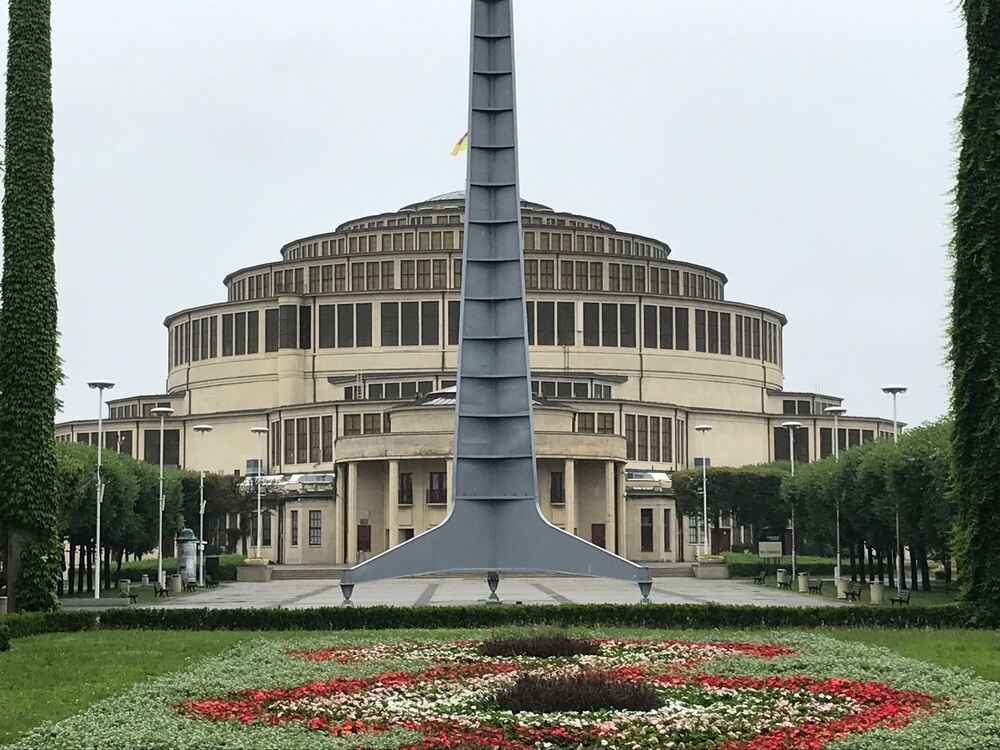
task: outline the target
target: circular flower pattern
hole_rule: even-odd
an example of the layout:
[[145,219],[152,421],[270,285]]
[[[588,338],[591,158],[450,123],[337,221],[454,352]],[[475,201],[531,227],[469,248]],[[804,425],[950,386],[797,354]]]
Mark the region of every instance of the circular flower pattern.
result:
[[[847,734],[882,727],[903,727],[917,714],[934,710],[935,702],[929,695],[894,689],[884,684],[801,676],[768,678],[712,675],[706,670],[712,661],[737,656],[768,660],[795,655],[793,650],[772,644],[604,640],[599,654],[562,658],[500,658],[479,656],[476,642],[387,644],[361,648],[335,648],[288,652],[291,658],[339,664],[404,660],[426,666],[365,677],[343,677],[286,688],[246,691],[221,697],[184,701],[177,708],[187,718],[278,725],[295,723],[336,736],[356,736],[362,748],[364,738],[403,728],[421,738],[403,750],[528,750],[594,748],[629,750],[667,748],[735,750],[818,750]],[[514,713],[497,708],[493,698],[525,675],[572,676],[597,673],[616,681],[644,681],[662,699],[662,706],[648,711],[604,710],[578,712]]]

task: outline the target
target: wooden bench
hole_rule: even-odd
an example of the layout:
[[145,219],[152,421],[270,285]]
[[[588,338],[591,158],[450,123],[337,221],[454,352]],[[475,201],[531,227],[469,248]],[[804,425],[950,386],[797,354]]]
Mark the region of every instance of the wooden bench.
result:
[[185,593],[192,593],[196,592],[197,588],[197,584],[195,580],[190,580],[184,583],[183,589]]
[[849,601],[859,601],[863,587],[863,584],[859,582],[852,582],[845,593],[845,599]]
[[783,581],[777,581],[777,589],[791,590],[791,586],[792,582],[790,579]]
[[901,606],[905,605],[909,606],[911,593],[908,589],[907,591],[898,592],[897,596],[890,598],[890,604],[898,604]]
[[153,588],[154,596],[161,598],[169,597],[170,595],[169,589],[158,582],[154,581],[153,584]]
[[219,582],[206,574],[205,579],[205,588],[216,588],[219,586]]
[[823,581],[819,580],[814,583],[810,583],[808,590],[809,594],[822,595],[822,587]]
[[128,598],[131,605],[137,603],[137,594],[130,593],[123,591],[119,594],[119,598]]
[[759,585],[764,585],[767,575],[766,571],[761,571],[760,573],[752,578],[752,583]]

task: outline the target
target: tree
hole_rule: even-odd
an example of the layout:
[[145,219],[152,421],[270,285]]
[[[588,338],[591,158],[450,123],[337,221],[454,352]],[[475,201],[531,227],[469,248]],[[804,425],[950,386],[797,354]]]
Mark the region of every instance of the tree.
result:
[[[716,525],[720,514],[725,517],[734,516],[736,523],[759,527],[776,526],[783,527],[787,519],[786,508],[781,499],[782,471],[774,465],[735,467],[710,467],[706,470],[708,485],[707,499],[709,520],[712,525]],[[670,476],[679,514],[700,516],[702,511],[701,469],[676,471]]]
[[15,610],[53,610],[57,605],[56,593],[62,553],[58,536],[58,509],[54,447],[55,392],[58,376],[57,339],[57,312],[54,258],[53,171],[50,0],[10,0],[6,105],[3,216],[4,255],[0,325],[0,467],[0,515],[7,530],[7,569],[9,606]]
[[955,425],[952,441],[955,497],[959,508],[955,543],[965,600],[974,606],[985,621],[1000,622],[1000,507],[996,502],[1000,478],[1000,367],[1000,289],[996,286],[1000,271],[1000,67],[1000,7],[996,0],[964,0],[963,9],[967,27],[968,80],[960,120],[960,150],[955,198],[953,250],[954,260],[950,357],[953,373],[952,396]]

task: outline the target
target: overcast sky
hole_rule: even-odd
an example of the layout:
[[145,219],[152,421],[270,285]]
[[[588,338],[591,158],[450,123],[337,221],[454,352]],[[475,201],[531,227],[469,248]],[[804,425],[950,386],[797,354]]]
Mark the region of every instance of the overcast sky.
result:
[[[945,331],[949,290],[949,199],[956,155],[955,124],[966,72],[962,21],[954,3],[928,0],[831,1],[521,0],[515,6],[522,196],[555,208],[600,217],[628,230],[667,241],[675,258],[709,265],[728,274],[727,297],[785,312],[785,388],[840,394],[854,414],[889,415],[889,405],[878,386],[898,381],[911,387],[900,403],[900,418],[913,423],[939,416],[948,406]],[[162,2],[53,0],[57,258],[66,418],[90,418],[97,409],[85,380],[101,376],[118,382],[113,397],[162,391],[166,373],[166,314],[224,299],[223,276],[236,268],[276,259],[283,242],[330,229],[347,219],[386,210],[464,186],[465,161],[447,153],[466,127],[469,0],[173,0]]]

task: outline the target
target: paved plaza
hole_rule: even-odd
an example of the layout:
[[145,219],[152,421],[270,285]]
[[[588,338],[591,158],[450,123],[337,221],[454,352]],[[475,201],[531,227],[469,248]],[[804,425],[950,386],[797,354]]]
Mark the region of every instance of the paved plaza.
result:
[[[164,600],[148,606],[176,608],[308,608],[338,606],[343,602],[339,582],[335,580],[280,580],[267,583],[228,583],[188,596]],[[810,596],[753,585],[743,581],[668,577],[656,579],[650,596],[653,602],[675,604],[706,603],[769,606],[828,606],[841,603],[824,597]],[[600,603],[635,604],[640,597],[637,585],[606,579],[563,577],[512,577],[501,580],[498,593],[505,604],[596,604]],[[428,578],[422,577],[379,581],[356,585],[352,598],[356,606],[394,605],[398,606],[463,605],[483,603],[489,592],[482,578]]]

